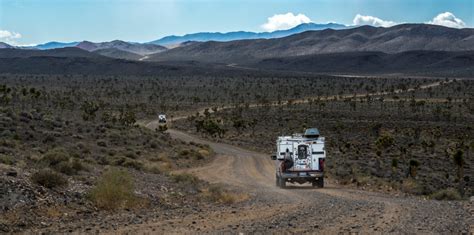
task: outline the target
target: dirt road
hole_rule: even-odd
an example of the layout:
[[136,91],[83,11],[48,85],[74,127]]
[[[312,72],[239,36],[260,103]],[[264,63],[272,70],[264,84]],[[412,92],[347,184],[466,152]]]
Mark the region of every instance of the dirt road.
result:
[[[220,232],[245,233],[266,232],[315,233],[329,234],[338,233],[411,233],[468,234],[474,232],[474,224],[473,215],[474,209],[473,202],[461,201],[441,201],[427,200],[419,197],[390,195],[346,188],[327,181],[325,188],[313,188],[309,185],[291,185],[286,189],[281,189],[275,186],[275,172],[274,163],[269,156],[227,144],[211,142],[171,128],[168,132],[173,138],[201,143],[210,145],[219,156],[210,164],[200,168],[189,169],[189,172],[211,183],[219,183],[237,189],[250,195],[251,199],[243,206],[226,211],[202,211],[198,213],[146,225],[126,228],[128,231],[141,232],[157,231],[170,232],[200,232],[209,233]],[[155,121],[151,121],[144,125],[153,130],[159,124]],[[437,82],[417,88],[425,89],[443,84]],[[389,93],[374,93],[369,96],[384,95]],[[182,116],[173,118],[173,120],[186,118]],[[298,99],[297,103],[307,102]],[[391,93],[402,93],[398,90]],[[332,99],[336,97],[329,97],[325,99]]]
[[326,187],[321,189],[313,188],[309,185],[290,185],[288,189],[281,189],[275,186],[274,163],[268,156],[227,144],[210,142],[177,130],[169,130],[171,137],[187,141],[192,141],[210,145],[219,156],[208,166],[188,170],[193,174],[204,180],[214,183],[220,183],[247,193],[252,197],[244,206],[228,211],[208,211],[187,215],[170,224],[168,220],[127,229],[145,232],[151,229],[160,229],[167,232],[250,232],[283,232],[299,233],[303,232],[334,233],[344,232],[349,233],[355,232],[364,233],[454,233],[473,232],[472,212],[473,208],[472,202],[451,202],[427,200],[417,197],[396,196],[378,193],[349,189],[328,182]]

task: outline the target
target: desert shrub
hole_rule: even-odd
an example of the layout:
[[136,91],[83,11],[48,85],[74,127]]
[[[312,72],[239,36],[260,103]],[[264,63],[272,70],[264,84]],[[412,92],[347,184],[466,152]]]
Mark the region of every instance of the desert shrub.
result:
[[143,171],[144,170],[146,172],[155,174],[159,174],[163,172],[163,171],[159,165],[155,163],[151,163],[144,165]]
[[31,179],[33,182],[40,185],[48,188],[52,188],[59,187],[67,185],[67,180],[60,174],[55,172],[50,169],[44,169],[39,171],[32,174]]
[[89,195],[90,200],[98,207],[102,209],[111,210],[135,207],[138,203],[138,199],[134,193],[134,184],[132,176],[127,172],[123,170],[113,169],[104,173],[98,181],[96,186],[92,189]]
[[158,127],[157,131],[162,132],[166,132],[168,129],[167,125],[162,125],[158,126]]
[[171,175],[172,180],[177,183],[184,183],[195,184],[199,182],[199,178],[193,175],[185,173],[181,174],[175,174]]
[[246,194],[242,193],[240,194],[227,191],[217,185],[211,185],[210,187],[204,190],[203,190],[202,194],[204,198],[213,202],[228,204],[230,204],[246,200],[250,197]]
[[142,170],[143,168],[143,163],[139,161],[121,156],[122,157],[116,157],[112,162],[113,165],[126,167],[129,168],[133,168],[137,170]]
[[125,157],[132,159],[136,159],[137,157],[137,155],[133,152],[127,152],[125,155]]
[[180,157],[181,156],[187,156],[192,152],[190,150],[186,149],[182,150],[179,152]]
[[75,169],[72,168],[72,164],[68,161],[63,161],[54,166],[54,170],[55,170],[64,174],[68,175],[72,175],[76,173]]
[[377,147],[384,149],[389,147],[393,145],[394,143],[394,138],[390,135],[383,135],[378,138],[375,143]]
[[150,148],[156,149],[156,147],[157,149],[159,145],[157,141],[152,141],[150,144]]
[[438,200],[461,200],[462,198],[459,192],[456,190],[452,188],[450,188],[446,189],[440,190],[430,195],[430,198]]
[[423,190],[422,186],[418,184],[415,180],[411,178],[408,178],[404,180],[401,186],[401,190],[406,193],[412,194],[419,195],[423,194]]
[[85,168],[82,163],[79,160],[75,159],[71,159],[73,160],[64,161],[52,167],[57,171],[67,175],[72,175],[76,174],[80,171],[85,169]]
[[105,140],[98,140],[97,143],[98,146],[103,147],[107,147],[107,144]]
[[411,159],[409,162],[409,173],[411,177],[415,177],[417,174],[417,170],[420,164],[416,159]]
[[143,170],[143,163],[139,161],[135,160],[127,159],[123,162],[122,166],[129,168],[132,168],[138,170]]
[[13,165],[15,162],[14,158],[12,156],[4,155],[0,155],[0,163],[3,164],[9,165]]
[[42,158],[41,161],[49,166],[54,166],[62,162],[70,160],[69,159],[69,155],[65,150],[60,148],[56,148],[47,152]]

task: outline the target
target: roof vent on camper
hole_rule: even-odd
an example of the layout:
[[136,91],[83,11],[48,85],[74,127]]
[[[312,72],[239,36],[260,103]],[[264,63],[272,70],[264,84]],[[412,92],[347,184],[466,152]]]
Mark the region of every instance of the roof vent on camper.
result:
[[305,130],[304,137],[309,138],[318,138],[320,135],[320,133],[318,129],[316,128],[310,128]]

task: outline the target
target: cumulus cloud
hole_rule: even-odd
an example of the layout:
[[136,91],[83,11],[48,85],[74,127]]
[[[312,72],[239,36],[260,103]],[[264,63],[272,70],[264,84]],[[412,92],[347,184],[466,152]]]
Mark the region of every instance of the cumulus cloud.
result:
[[450,12],[443,12],[445,13],[441,13],[434,17],[431,21],[427,22],[427,23],[431,24],[438,25],[455,28],[462,28],[466,26],[464,22],[460,19]]
[[272,16],[268,18],[266,23],[260,26],[266,31],[271,32],[277,30],[283,30],[292,28],[298,25],[303,23],[307,23],[311,22],[310,18],[303,14],[294,15],[293,13],[289,12],[290,13],[282,14],[277,14]]
[[381,19],[377,17],[371,16],[366,16],[358,14],[357,14],[353,20],[353,24],[356,25],[369,25],[379,27],[389,27],[395,25],[396,23],[392,21],[386,21]]
[[11,32],[6,30],[1,30],[0,28],[0,41],[2,41],[9,44],[15,45],[17,44],[15,40],[16,39],[18,39],[22,37],[21,34],[15,32]]

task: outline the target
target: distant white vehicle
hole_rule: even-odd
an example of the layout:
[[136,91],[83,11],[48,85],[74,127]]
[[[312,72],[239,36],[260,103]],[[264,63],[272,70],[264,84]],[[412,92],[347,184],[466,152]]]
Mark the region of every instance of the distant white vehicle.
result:
[[158,118],[159,123],[166,123],[167,122],[166,115],[164,114],[160,114],[159,113]]
[[291,136],[279,136],[276,143],[277,147],[276,155],[271,156],[273,160],[278,160],[276,166],[276,185],[282,188],[286,188],[286,182],[303,184],[307,182],[311,182],[313,187],[324,187],[324,166],[326,155],[324,137],[320,137],[319,129],[311,128],[306,130],[304,134],[294,134]]

